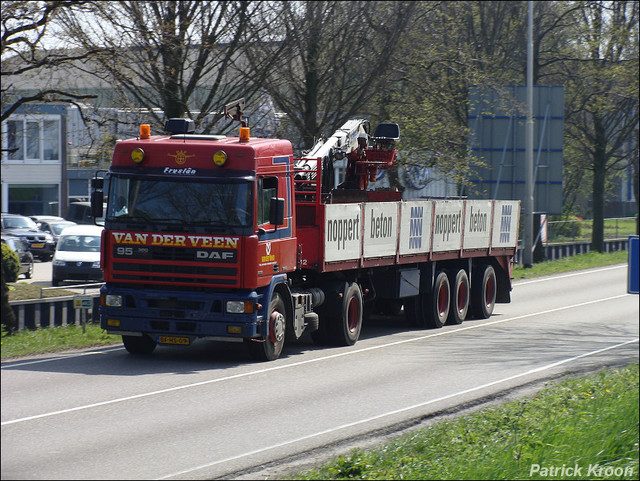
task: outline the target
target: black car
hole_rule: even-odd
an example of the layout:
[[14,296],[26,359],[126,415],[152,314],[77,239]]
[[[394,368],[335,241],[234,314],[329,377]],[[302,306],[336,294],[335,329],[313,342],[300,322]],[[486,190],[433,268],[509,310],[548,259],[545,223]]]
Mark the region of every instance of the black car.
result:
[[34,260],[32,253],[30,252],[22,239],[18,237],[1,235],[1,240],[2,244],[6,244],[17,254],[20,261],[20,266],[19,275],[23,273],[28,280],[33,276]]
[[49,261],[52,257],[55,250],[55,241],[52,235],[38,230],[37,226],[31,218],[25,216],[13,214],[1,213],[1,220],[2,234],[19,237],[27,243],[29,249],[34,256],[44,261]]

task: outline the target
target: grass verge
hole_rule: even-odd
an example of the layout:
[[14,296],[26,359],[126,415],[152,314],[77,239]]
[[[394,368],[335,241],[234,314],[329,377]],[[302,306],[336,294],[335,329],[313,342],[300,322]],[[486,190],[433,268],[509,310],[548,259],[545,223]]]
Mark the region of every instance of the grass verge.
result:
[[610,253],[604,253],[592,252],[573,256],[551,261],[547,261],[535,264],[529,268],[525,268],[521,265],[515,266],[513,272],[514,280],[550,275],[559,273],[611,265],[621,263],[626,263],[628,258],[628,251],[617,251]]
[[7,337],[3,327],[1,346],[1,359],[44,353],[57,352],[72,349],[105,345],[120,343],[122,337],[108,334],[96,324],[86,324],[84,333],[82,326],[73,325],[21,331]]
[[546,388],[532,398],[482,410],[450,421],[436,423],[425,429],[404,435],[389,443],[371,450],[354,450],[348,455],[315,469],[297,473],[288,479],[444,479],[474,480],[495,479],[638,479],[638,388],[638,364],[625,368],[604,370],[594,375],[564,381]]

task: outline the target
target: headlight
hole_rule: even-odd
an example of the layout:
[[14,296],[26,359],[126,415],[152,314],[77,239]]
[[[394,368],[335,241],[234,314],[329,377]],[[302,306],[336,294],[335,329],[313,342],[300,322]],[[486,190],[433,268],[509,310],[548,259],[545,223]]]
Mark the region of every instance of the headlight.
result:
[[65,266],[66,264],[66,262],[61,260],[54,259],[52,263],[53,266]]
[[122,296],[120,295],[107,294],[105,298],[105,304],[106,306],[117,307],[122,307]]
[[254,305],[252,301],[227,301],[226,306],[226,312],[234,314],[253,313],[254,311]]
[[99,261],[94,261],[92,265],[92,268],[100,268],[100,261],[98,260]]
[[45,237],[46,242],[54,243],[54,237],[50,234],[46,234]]

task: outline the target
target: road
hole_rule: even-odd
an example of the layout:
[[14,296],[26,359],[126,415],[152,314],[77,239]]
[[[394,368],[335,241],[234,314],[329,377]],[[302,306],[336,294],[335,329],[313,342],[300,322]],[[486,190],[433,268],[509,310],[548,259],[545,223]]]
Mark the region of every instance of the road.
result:
[[[430,417],[472,406],[521,389],[541,387],[543,382],[569,372],[585,372],[604,366],[638,363],[638,297],[626,294],[626,264],[519,282],[514,287],[511,304],[497,304],[493,318],[435,330],[412,330],[400,319],[377,319],[365,327],[357,345],[343,348],[317,348],[307,341],[289,345],[281,358],[271,363],[252,363],[242,345],[200,342],[189,348],[160,347],[149,357],[134,357],[119,347],[2,363],[2,423],[1,479],[259,479],[282,468],[282,462],[312,463],[356,444],[375,442],[379,435],[429,421]],[[268,471],[252,471],[257,466]]]

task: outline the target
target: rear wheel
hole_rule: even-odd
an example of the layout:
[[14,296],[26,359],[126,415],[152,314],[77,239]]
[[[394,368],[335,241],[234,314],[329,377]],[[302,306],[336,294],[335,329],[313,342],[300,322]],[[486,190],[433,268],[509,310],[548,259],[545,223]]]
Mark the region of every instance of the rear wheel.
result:
[[450,284],[446,272],[442,271],[437,273],[432,292],[431,319],[431,327],[440,328],[445,324],[449,314],[450,302]]
[[154,351],[157,344],[152,338],[147,335],[137,336],[131,336],[123,335],[122,338],[123,343],[127,351],[132,354],[149,354]]
[[253,359],[261,362],[274,360],[279,357],[283,349],[285,338],[286,321],[285,306],[283,299],[277,292],[274,292],[269,307],[269,320],[268,333],[266,337],[262,339],[244,339],[250,354]]
[[491,265],[480,266],[475,272],[472,287],[471,303],[474,314],[477,318],[485,319],[491,316],[494,310],[497,288],[495,269]]
[[470,300],[469,280],[465,270],[461,269],[457,271],[449,271],[449,280],[451,288],[451,299],[449,315],[447,322],[450,324],[461,324],[466,317],[468,311]]
[[341,309],[332,320],[333,324],[330,329],[332,342],[338,345],[346,346],[355,344],[359,337],[361,331],[363,315],[363,302],[362,293],[360,287],[357,283],[353,282],[347,284],[342,297]]

